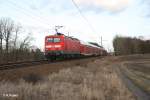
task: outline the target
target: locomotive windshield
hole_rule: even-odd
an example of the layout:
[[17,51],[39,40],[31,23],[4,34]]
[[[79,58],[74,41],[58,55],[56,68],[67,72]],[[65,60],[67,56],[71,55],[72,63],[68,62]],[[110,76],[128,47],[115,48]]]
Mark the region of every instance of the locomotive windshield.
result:
[[51,43],[55,43],[60,42],[60,38],[47,38],[47,42]]
[[60,38],[54,38],[54,44],[56,42],[60,42]]
[[47,42],[53,42],[53,38],[47,38]]

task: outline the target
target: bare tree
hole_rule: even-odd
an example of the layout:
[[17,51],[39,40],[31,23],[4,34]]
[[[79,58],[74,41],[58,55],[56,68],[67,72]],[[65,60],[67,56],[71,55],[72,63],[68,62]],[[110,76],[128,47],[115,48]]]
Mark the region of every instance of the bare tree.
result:
[[4,37],[6,44],[6,53],[8,53],[9,47],[9,41],[12,34],[14,30],[14,23],[11,19],[7,18],[5,18],[3,19],[4,31]]
[[5,61],[8,62],[9,60],[9,53],[8,55],[9,49],[9,42],[14,29],[14,22],[9,18],[2,18],[1,21],[2,19],[3,27],[3,37],[5,41],[6,45],[5,43],[5,55],[6,53],[5,57]]
[[[35,53],[35,51],[31,51],[31,49],[30,45],[33,38],[32,39],[31,34],[26,35],[24,39],[20,40],[19,38],[20,36],[23,37],[22,35],[25,33],[22,33],[22,28],[20,24],[15,24],[12,19],[6,18],[1,18],[0,21],[0,63],[7,63],[8,61],[12,62],[19,61],[25,61],[38,59],[42,59],[43,55],[43,53],[41,53],[38,49]],[[2,44],[5,44],[5,48],[1,47],[4,45]]]
[[30,37],[30,32],[26,38],[24,38],[24,39],[20,45],[20,49],[28,48],[32,39],[31,35]]
[[19,60],[18,59],[18,52],[19,54],[17,46],[19,36],[17,35],[21,33],[22,27],[20,24],[15,24],[14,29],[14,34],[13,38],[14,36],[13,41],[12,47],[13,45],[12,52],[12,56],[14,57],[12,57],[14,60],[15,61]]
[[135,54],[139,54],[150,53],[150,40],[142,40],[137,38],[125,37],[116,36],[113,41],[114,51],[115,51],[115,55],[122,55]]
[[17,24],[16,26],[15,24],[14,30],[15,34],[14,39],[14,44],[13,45],[15,49],[17,48],[16,44],[17,44],[18,35],[20,32],[22,28],[23,27],[19,24]]
[[20,42],[19,51],[19,60],[25,61],[24,60],[26,61],[27,60],[33,60],[33,52],[30,51],[30,44],[32,40],[32,38],[30,34],[29,34],[23,39],[24,40]]
[[0,20],[0,50],[2,54],[2,50],[3,40],[3,33],[4,35],[3,31],[4,33],[3,26],[3,22],[4,21]]

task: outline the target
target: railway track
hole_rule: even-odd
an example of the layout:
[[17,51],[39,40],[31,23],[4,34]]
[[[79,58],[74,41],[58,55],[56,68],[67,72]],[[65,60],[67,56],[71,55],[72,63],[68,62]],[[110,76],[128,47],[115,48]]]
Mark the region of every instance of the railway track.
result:
[[22,62],[10,63],[4,64],[0,64],[0,70],[4,70],[13,69],[25,67],[30,66],[37,65],[50,63],[46,60],[39,60],[37,61],[28,61]]
[[65,59],[61,59],[60,61],[60,59],[53,61],[49,62],[51,61],[45,60],[34,61],[30,61],[20,62],[14,63],[0,64],[0,70],[7,70],[21,68],[25,67],[34,66],[42,64],[55,63],[65,61],[77,60],[91,58],[94,56],[89,56],[91,57],[85,57],[77,58]]

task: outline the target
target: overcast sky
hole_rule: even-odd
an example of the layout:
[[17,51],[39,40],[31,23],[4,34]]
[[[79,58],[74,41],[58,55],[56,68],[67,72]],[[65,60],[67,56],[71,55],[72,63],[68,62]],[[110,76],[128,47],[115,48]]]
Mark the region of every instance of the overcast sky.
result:
[[[128,36],[133,36],[131,37],[138,36],[136,37],[143,36],[147,39],[150,39],[150,4],[149,0],[73,0],[76,2],[80,9],[82,13],[86,18],[88,22],[82,17],[72,2],[72,0],[0,0],[0,17],[8,17],[12,18],[15,22],[21,23],[25,30],[32,33],[31,35],[35,38],[33,41],[33,45],[35,45],[42,49],[44,48],[44,36],[54,34],[54,26],[57,25],[61,25],[65,26],[60,31],[67,35],[69,31],[69,35],[72,36],[79,38],[80,40],[87,41],[99,42],[100,44],[100,38],[102,35],[103,39],[104,48],[109,49],[107,48],[112,49],[112,42],[113,38],[117,35]],[[92,27],[93,29],[90,28]]]

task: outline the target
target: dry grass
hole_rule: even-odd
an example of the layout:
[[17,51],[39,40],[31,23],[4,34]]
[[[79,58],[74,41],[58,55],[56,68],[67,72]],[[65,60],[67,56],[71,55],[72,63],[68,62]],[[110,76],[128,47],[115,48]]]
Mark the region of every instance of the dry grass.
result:
[[149,68],[150,64],[149,62],[136,63],[130,62],[131,63],[127,63],[122,66],[122,68],[127,76],[131,79],[134,83],[135,84],[143,90],[148,93],[150,93],[150,66]]
[[[2,81],[4,82],[0,82],[0,100],[135,100],[135,98],[133,97],[131,92],[126,88],[117,75],[114,70],[112,66],[110,66],[109,62],[105,60],[101,61],[99,60],[95,60],[97,61],[87,63],[85,68],[81,65],[79,65],[75,67],[70,68],[61,70],[57,73],[53,73],[51,74],[41,82],[42,81],[40,81],[35,84],[30,83],[23,81],[25,80],[20,80],[20,82],[16,84],[15,84],[8,82]],[[1,95],[6,93],[7,94],[18,94],[18,97],[7,97]]]

